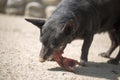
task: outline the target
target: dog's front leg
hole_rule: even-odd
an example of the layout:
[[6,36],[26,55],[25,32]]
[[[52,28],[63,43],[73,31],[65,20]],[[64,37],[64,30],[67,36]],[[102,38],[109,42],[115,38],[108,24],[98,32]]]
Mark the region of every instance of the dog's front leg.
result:
[[85,34],[84,41],[82,48],[81,61],[80,61],[82,66],[85,66],[87,61],[88,61],[88,57],[89,49],[93,40],[93,34],[87,34],[86,36]]

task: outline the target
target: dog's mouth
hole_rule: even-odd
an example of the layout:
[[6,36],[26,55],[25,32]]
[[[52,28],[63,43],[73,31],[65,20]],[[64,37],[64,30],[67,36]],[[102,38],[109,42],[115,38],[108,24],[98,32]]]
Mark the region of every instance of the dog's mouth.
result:
[[63,45],[59,47],[49,53],[49,52],[48,50],[49,55],[45,54],[47,55],[41,56],[39,57],[39,61],[42,62],[49,61],[53,60],[53,55],[58,52],[63,52],[63,48],[64,46]]
[[46,57],[39,57],[39,60],[40,62],[51,61],[53,60],[53,55],[57,52],[61,50],[57,50],[55,51],[50,55]]
[[51,55],[46,59],[45,59],[41,57],[39,57],[39,60],[40,62],[51,61],[53,57],[53,55]]

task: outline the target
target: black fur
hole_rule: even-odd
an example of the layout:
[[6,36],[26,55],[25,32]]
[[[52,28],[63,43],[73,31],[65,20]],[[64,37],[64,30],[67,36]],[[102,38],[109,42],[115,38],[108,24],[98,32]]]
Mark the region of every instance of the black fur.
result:
[[[82,48],[81,62],[85,63],[86,62],[88,61],[88,55],[90,46],[93,40],[94,34],[103,32],[107,32],[111,33],[111,31],[116,30],[115,33],[117,37],[120,36],[119,31],[116,34],[117,30],[116,27],[120,28],[117,26],[116,26],[119,22],[120,24],[120,0],[62,0],[59,4],[56,9],[51,16],[51,17],[48,18],[45,23],[42,27],[41,30],[41,34],[40,38],[42,43],[43,43],[43,46],[41,50],[40,57],[46,60],[50,56],[54,53],[55,50],[59,48],[62,50],[64,50],[65,46],[72,41],[76,39],[83,39],[84,41]],[[41,25],[40,23],[39,25]]]
[[99,54],[103,57],[109,58],[113,51],[118,47],[119,47],[119,51],[117,55],[114,59],[109,60],[108,63],[115,64],[119,64],[120,58],[120,23],[118,23],[115,25],[115,29],[114,29],[110,31],[109,30],[109,34],[111,41],[111,46],[107,52]]

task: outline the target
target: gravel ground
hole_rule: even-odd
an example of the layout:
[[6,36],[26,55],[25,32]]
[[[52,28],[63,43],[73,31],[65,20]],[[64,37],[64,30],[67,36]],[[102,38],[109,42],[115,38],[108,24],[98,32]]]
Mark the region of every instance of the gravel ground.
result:
[[[103,58],[97,55],[100,53],[105,51],[109,48],[110,44],[110,41],[108,36],[107,33],[102,34],[98,35],[99,34],[95,35],[94,40],[90,49],[89,56],[89,62],[86,67],[82,67],[80,66],[75,68],[75,73],[68,72],[59,67],[57,63],[55,62],[45,61],[47,62],[41,63],[39,61],[39,54],[41,46],[41,44],[39,41],[39,29],[33,25],[29,23],[24,20],[24,17],[16,16],[11,16],[0,14],[0,80],[120,80],[120,65],[114,65],[108,64],[106,63],[108,59]],[[64,56],[78,60],[81,54],[81,46],[83,42],[82,40],[75,40],[77,41],[73,41],[70,45],[69,43],[66,49],[65,48],[65,52]],[[118,48],[112,55],[112,57],[115,57],[117,52],[118,52]]]

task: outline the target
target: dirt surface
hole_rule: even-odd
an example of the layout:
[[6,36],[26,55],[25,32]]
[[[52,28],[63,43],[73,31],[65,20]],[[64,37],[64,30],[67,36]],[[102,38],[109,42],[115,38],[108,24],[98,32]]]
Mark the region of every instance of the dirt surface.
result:
[[[120,80],[120,65],[113,65],[105,63],[110,59],[106,59],[99,56],[97,55],[107,50],[108,49],[110,45],[110,41],[108,36],[105,32],[105,34],[95,35],[94,40],[90,49],[89,54],[89,61],[86,67],[83,67],[79,66],[75,68],[75,73],[68,72],[59,67],[57,63],[55,62],[51,62],[49,61],[42,63],[39,62],[39,54],[41,46],[41,44],[39,41],[39,29],[33,25],[29,23],[24,20],[24,17],[12,16],[4,15],[0,14],[0,80]],[[65,52],[64,56],[74,59],[79,60],[81,53],[81,48],[83,41],[81,40],[75,40],[77,41],[73,41],[70,45],[69,43],[66,49],[65,48]],[[112,57],[115,57],[117,52],[118,52],[118,48],[112,55]]]

